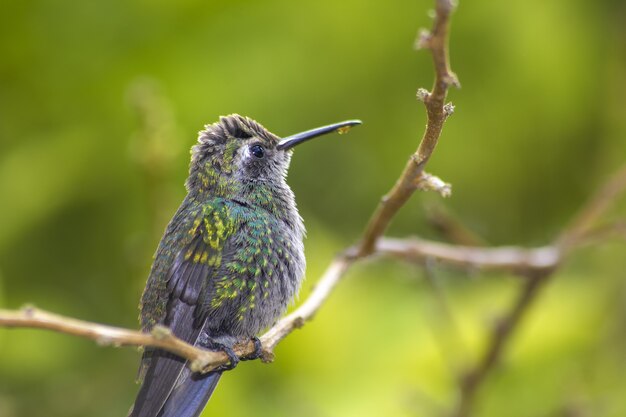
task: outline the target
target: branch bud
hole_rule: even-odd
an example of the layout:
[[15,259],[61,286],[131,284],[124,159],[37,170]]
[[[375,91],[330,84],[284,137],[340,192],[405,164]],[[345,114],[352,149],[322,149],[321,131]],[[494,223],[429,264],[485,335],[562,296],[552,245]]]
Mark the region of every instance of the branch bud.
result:
[[430,48],[430,42],[432,35],[430,31],[426,29],[423,28],[419,30],[418,35],[416,39],[414,44],[414,48],[417,50],[426,49]]
[[456,74],[452,72],[448,71],[443,77],[442,81],[447,85],[445,86],[453,86],[457,88],[461,88],[461,85],[459,80]]
[[417,179],[416,183],[416,187],[424,191],[433,191],[438,192],[441,196],[445,198],[451,196],[451,184],[445,182],[438,177],[428,173],[423,172],[421,176]]
[[430,92],[427,90],[423,88],[419,88],[417,91],[416,96],[418,100],[422,102],[426,102],[430,96]]
[[443,110],[446,117],[448,117],[454,113],[455,107],[451,102],[449,102],[443,106]]

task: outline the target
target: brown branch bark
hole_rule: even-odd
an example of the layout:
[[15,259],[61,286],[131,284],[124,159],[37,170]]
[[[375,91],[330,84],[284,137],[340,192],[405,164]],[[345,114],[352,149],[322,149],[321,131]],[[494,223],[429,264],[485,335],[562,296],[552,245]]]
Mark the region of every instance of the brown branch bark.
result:
[[417,42],[418,48],[428,48],[432,54],[435,71],[435,81],[431,92],[422,89],[418,90],[418,98],[425,103],[427,114],[427,123],[425,131],[416,152],[410,157],[403,171],[393,187],[381,200],[366,228],[357,252],[359,256],[366,256],[374,251],[377,240],[383,235],[392,219],[398,211],[418,188],[431,189],[437,190],[445,196],[450,192],[449,186],[437,178],[426,174],[424,169],[437,145],[446,118],[452,113],[453,109],[451,105],[445,106],[445,101],[449,87],[460,85],[456,76],[450,69],[448,46],[450,17],[455,7],[453,0],[436,0],[436,14],[431,32],[422,32]]

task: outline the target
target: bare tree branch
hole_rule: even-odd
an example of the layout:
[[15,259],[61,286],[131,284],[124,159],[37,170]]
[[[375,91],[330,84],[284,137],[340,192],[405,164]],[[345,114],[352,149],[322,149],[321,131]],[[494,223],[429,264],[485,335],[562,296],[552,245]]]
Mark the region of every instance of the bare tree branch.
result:
[[461,86],[455,74],[450,69],[448,46],[450,16],[456,6],[452,0],[436,0],[436,14],[431,32],[425,31],[421,32],[417,42],[417,48],[428,48],[432,54],[435,71],[435,79],[432,93],[420,88],[417,94],[419,100],[424,102],[427,113],[427,122],[426,129],[417,150],[409,159],[402,173],[393,187],[381,200],[367,226],[357,252],[359,256],[365,256],[373,252],[377,241],[384,233],[392,219],[398,211],[418,188],[437,191],[446,196],[450,194],[450,186],[438,178],[425,173],[424,169],[436,146],[442,131],[444,122],[453,110],[453,106],[444,104],[450,86]]
[[448,244],[416,238],[401,239],[387,238],[380,238],[377,244],[376,252],[382,254],[389,255],[414,261],[424,261],[430,259],[434,259],[446,264],[458,267],[462,269],[476,269],[484,271],[504,271],[526,276],[529,272],[536,271],[550,270],[558,265],[562,256],[561,252],[557,247],[549,246],[530,249],[512,246],[508,247],[477,247]]
[[11,328],[34,328],[45,329],[90,339],[103,346],[150,346],[165,349],[177,355],[192,360],[209,360],[209,356],[213,359],[223,355],[226,362],[226,355],[219,352],[214,352],[198,349],[177,338],[166,327],[156,326],[152,333],[146,333],[84,321],[52,313],[29,306],[17,311],[0,310],[0,326]]

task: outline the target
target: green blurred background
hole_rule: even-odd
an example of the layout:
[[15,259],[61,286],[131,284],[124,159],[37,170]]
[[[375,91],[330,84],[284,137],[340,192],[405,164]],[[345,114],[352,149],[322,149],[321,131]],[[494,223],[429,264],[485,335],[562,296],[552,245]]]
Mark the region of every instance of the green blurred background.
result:
[[[391,186],[422,133],[426,114],[414,97],[417,87],[430,87],[433,77],[429,53],[412,50],[417,29],[430,26],[431,1],[287,1],[7,0],[0,3],[0,307],[13,309],[27,303],[78,318],[137,328],[137,305],[160,234],[183,196],[189,150],[201,126],[233,111],[253,117],[280,136],[347,118],[361,118],[366,123],[347,136],[329,137],[296,150],[289,178],[308,228],[306,295],[335,252],[356,241],[378,199]],[[444,205],[492,244],[547,244],[602,181],[624,161],[626,153],[626,8],[623,1],[542,0],[503,2],[462,0],[453,21],[450,59],[464,87],[449,94],[456,108],[428,169],[453,184],[454,194]],[[520,281],[505,275],[480,275],[434,266],[432,274],[449,296],[461,343],[446,346],[447,325],[421,269],[387,260],[355,267],[311,324],[287,338],[278,348],[275,364],[245,363],[223,379],[204,415],[254,416],[432,416],[451,407],[456,397],[454,369],[470,363],[481,352],[490,323],[512,301]],[[626,408],[626,293],[624,243],[615,242],[579,249],[545,290],[516,334],[504,360],[479,393],[477,416],[625,416]],[[133,400],[139,353],[133,349],[102,348],[90,341],[39,330],[0,330],[0,416],[124,416]],[[403,209],[388,233],[439,238],[427,219],[425,207],[439,203],[439,196],[419,194]],[[611,215],[623,215],[626,204],[622,201]]]

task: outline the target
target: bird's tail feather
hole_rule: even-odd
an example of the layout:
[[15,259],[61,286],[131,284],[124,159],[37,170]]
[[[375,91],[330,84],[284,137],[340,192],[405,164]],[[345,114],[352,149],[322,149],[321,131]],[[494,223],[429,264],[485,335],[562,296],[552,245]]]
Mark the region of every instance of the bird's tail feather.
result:
[[189,372],[185,372],[185,375],[181,375],[184,379],[180,381],[166,402],[158,417],[198,417],[201,413],[216,387],[222,372],[215,372],[204,375]]
[[185,361],[166,352],[158,351],[150,358],[149,366],[129,417],[198,417],[212,394],[222,373],[214,372],[203,375],[193,372],[185,365]]

